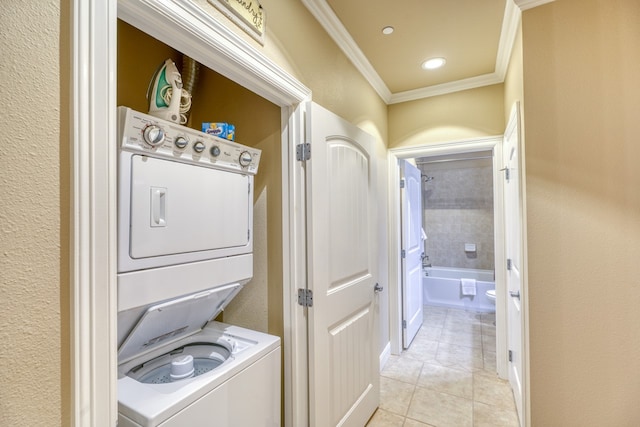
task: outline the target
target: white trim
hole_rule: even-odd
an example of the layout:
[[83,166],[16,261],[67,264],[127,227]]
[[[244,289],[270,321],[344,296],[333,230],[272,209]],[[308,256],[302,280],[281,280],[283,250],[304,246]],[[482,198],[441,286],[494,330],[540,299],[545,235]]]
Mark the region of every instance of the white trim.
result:
[[523,427],[531,426],[531,402],[530,398],[531,394],[530,369],[530,348],[528,290],[528,266],[527,219],[526,170],[525,147],[524,115],[522,102],[516,101],[512,108],[512,115],[517,114],[519,124],[520,138],[520,171],[521,177],[520,182],[521,200],[522,256],[521,293],[522,321],[522,341],[523,385],[522,391],[523,395],[522,399],[523,411]]
[[393,104],[421,99],[436,96],[497,84],[504,82],[504,77],[501,78],[498,73],[492,73],[460,80],[427,87],[393,94],[387,104]]
[[[283,276],[283,307],[285,340],[283,348],[284,354],[284,374],[285,390],[284,415],[285,427],[303,426],[308,424],[308,370],[307,321],[305,309],[297,303],[297,287],[306,287],[306,243],[305,176],[305,170],[295,156],[296,141],[303,141],[305,136],[305,101],[289,108],[288,132],[288,158],[283,160],[283,221],[289,220],[283,223],[283,259],[284,263]],[[283,157],[285,147],[283,141]]]
[[536,7],[555,1],[556,0],[514,0],[515,3],[521,11],[523,11]]
[[504,82],[520,18],[519,10],[515,8],[512,1],[506,1],[502,28],[498,46],[498,50],[494,72],[464,79],[407,91],[392,93],[353,39],[347,30],[325,0],[301,0],[311,13],[369,83],[385,103],[392,104],[452,93],[500,83]]
[[512,1],[507,1],[505,7],[503,22],[496,61],[495,69],[501,81],[504,82],[508,68],[516,37],[517,37],[518,29],[521,18],[521,11],[516,7]]
[[72,168],[71,247],[71,306],[70,310],[72,393],[71,410],[72,426],[111,426],[116,424],[117,401],[116,392],[117,364],[116,343],[116,216],[115,207],[116,157],[112,145],[115,140],[115,87],[114,76],[116,52],[116,1],[76,0],[72,2],[72,58],[71,153],[73,160]]
[[496,298],[496,370],[499,377],[503,379],[508,379],[508,347],[507,308],[506,263],[499,260],[506,260],[505,231],[506,225],[504,211],[504,182],[505,176],[502,170],[504,167],[503,151],[504,135],[500,144],[496,145],[493,155],[493,176],[494,186],[493,190],[494,194],[493,200],[494,226],[494,257],[496,261],[494,267]]
[[379,359],[379,363],[380,367],[379,366],[380,373],[383,370],[390,358],[391,354],[391,343],[389,342],[388,341],[385,347],[380,355]]
[[[388,159],[388,183],[389,187],[388,218],[388,243],[389,247],[388,266],[388,283],[389,295],[388,299],[389,307],[389,326],[390,352],[394,355],[400,355],[402,351],[402,331],[401,320],[402,314],[401,263],[399,255],[401,252],[401,227],[400,198],[400,177],[398,159],[399,158],[398,151],[389,150],[387,155]],[[414,157],[410,155],[402,158],[407,158]]]
[[[494,220],[496,224],[496,229],[504,229],[504,220],[501,215],[495,216],[496,206],[502,204],[495,199],[503,194],[503,182],[496,178],[501,161],[495,158],[500,156],[500,148],[503,140],[502,136],[485,137],[427,145],[390,149],[388,157],[389,173],[389,300],[390,343],[392,354],[400,354],[402,347],[401,318],[402,302],[400,284],[400,262],[399,258],[400,250],[400,216],[399,212],[400,206],[399,171],[398,160],[420,157],[475,152],[491,150],[493,154],[494,184]],[[501,324],[497,322],[496,336],[503,336],[501,340],[497,340],[504,348],[497,348],[497,352],[506,353],[506,323]],[[504,252],[504,240],[496,238],[494,248],[496,255]],[[500,275],[496,275],[496,289],[504,289],[504,283],[498,283]]]
[[[72,407],[73,426],[114,426],[117,418],[116,366],[116,232],[116,176],[115,143],[117,15],[133,25],[186,54],[283,108],[283,120],[293,124],[302,122],[301,111],[295,108],[296,104],[310,99],[311,91],[219,22],[189,2],[175,2],[168,0],[129,0],[85,1],[73,0],[73,59],[72,152],[73,156],[72,259],[72,300],[71,304],[73,396]],[[290,291],[299,275],[293,266],[297,261],[295,248],[284,242],[284,347],[294,351],[307,345],[299,337],[301,327],[294,324],[295,332],[288,328],[296,314],[291,308]],[[285,188],[292,155],[299,133],[283,130],[283,188]],[[287,221],[297,201],[295,194],[283,193],[283,221]],[[306,411],[306,390],[296,389],[295,406],[284,404],[291,411]],[[285,225],[285,236],[296,236],[292,221]],[[306,371],[287,374],[285,365],[285,375],[289,378],[306,377]],[[292,392],[285,382],[285,397],[292,398]]]
[[[291,307],[294,303],[291,293],[285,291],[291,286],[290,281],[292,274],[294,265],[290,261],[289,256],[292,246],[290,225],[292,214],[289,203],[290,191],[291,173],[287,164],[289,149],[288,145],[289,141],[293,140],[293,124],[291,119],[292,113],[291,108],[281,108],[281,148],[283,159],[283,164],[281,188],[282,200],[282,231],[283,281],[283,313],[292,311]],[[283,359],[283,376],[284,380],[283,384],[290,384],[283,390],[284,402],[284,411],[282,415],[286,419],[292,418],[293,412],[292,402],[297,394],[294,385],[291,366],[293,365],[296,355],[290,348],[284,347],[281,352]],[[284,331],[291,330],[290,320],[290,316],[284,316],[283,322],[285,322],[283,326]]]
[[390,149],[389,152],[399,159],[406,159],[418,157],[443,155],[470,152],[485,151],[493,149],[496,144],[502,141],[502,136],[488,136],[454,141],[416,146],[396,148]]
[[[521,304],[522,362],[523,366],[522,391],[522,427],[531,426],[530,396],[529,335],[528,285],[527,227],[526,202],[526,172],[524,133],[522,105],[520,101],[515,101],[511,109],[505,135],[509,134],[515,126],[519,132],[519,149],[520,157],[519,161],[520,169],[520,222],[522,236],[521,247],[522,255],[521,290]],[[504,300],[497,299],[496,303],[504,307],[504,326],[506,331],[508,317],[507,313],[508,307],[507,288],[501,296]],[[505,370],[505,376],[499,375],[503,378],[508,379],[508,360],[504,360]],[[508,337],[505,333],[505,352],[508,348]],[[506,287],[506,268],[502,272],[505,278],[504,282]],[[507,255],[503,255],[504,260]]]

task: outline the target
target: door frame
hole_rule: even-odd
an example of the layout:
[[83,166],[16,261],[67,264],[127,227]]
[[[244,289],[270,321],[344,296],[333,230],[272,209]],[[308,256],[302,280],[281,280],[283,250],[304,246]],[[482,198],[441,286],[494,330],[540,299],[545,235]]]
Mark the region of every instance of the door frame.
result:
[[[522,362],[521,409],[519,416],[523,427],[531,425],[530,394],[529,343],[528,283],[527,228],[526,203],[526,168],[522,103],[517,100],[512,104],[505,131],[505,136],[510,132],[516,132],[519,157],[519,175],[518,179],[519,187],[519,227],[521,235],[520,250],[521,259],[520,286],[520,299],[521,307],[520,311],[521,355]],[[510,296],[505,293],[505,305],[508,309]],[[507,287],[505,270],[505,288]],[[507,318],[509,313],[504,313]],[[504,152],[500,155],[504,158]]]
[[494,243],[496,294],[496,307],[503,307],[496,311],[496,356],[497,374],[504,379],[508,374],[507,331],[506,324],[506,304],[505,269],[499,267],[504,264],[497,261],[505,259],[503,204],[503,191],[501,150],[503,135],[415,146],[390,149],[388,155],[389,181],[389,299],[390,344],[391,354],[400,354],[402,350],[402,326],[401,265],[400,254],[401,248],[400,231],[400,173],[398,160],[430,156],[467,153],[492,150],[493,156]]
[[115,425],[117,418],[116,286],[117,282],[116,247],[116,97],[117,21],[119,17],[277,105],[281,106],[283,230],[284,401],[286,425],[303,425],[306,420],[306,374],[306,354],[293,351],[306,347],[306,327],[291,291],[306,276],[301,233],[294,227],[302,214],[294,204],[303,188],[298,186],[301,167],[295,162],[295,145],[304,138],[302,103],[311,99],[311,91],[219,20],[191,2],[119,0],[72,0],[69,16],[72,93],[70,101],[70,154],[72,159],[70,239],[71,279],[70,288],[71,420],[75,426],[96,426]]

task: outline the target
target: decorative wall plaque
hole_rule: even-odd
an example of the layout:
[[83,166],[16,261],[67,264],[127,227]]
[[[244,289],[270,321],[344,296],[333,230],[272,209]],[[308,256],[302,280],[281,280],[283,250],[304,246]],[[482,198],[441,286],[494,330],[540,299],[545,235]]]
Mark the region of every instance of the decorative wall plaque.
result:
[[208,0],[208,2],[214,6],[257,41],[264,45],[264,34],[266,26],[265,15],[264,9],[258,0]]

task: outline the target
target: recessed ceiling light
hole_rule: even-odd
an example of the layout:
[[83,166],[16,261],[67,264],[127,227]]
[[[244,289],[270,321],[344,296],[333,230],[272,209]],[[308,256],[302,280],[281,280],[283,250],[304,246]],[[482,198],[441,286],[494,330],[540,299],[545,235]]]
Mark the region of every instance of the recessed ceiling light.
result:
[[382,31],[383,34],[386,35],[392,34],[394,32],[394,28],[391,26],[387,26],[383,28]]
[[437,58],[432,58],[422,63],[422,68],[427,70],[436,69],[441,67],[446,63],[446,59],[444,58],[439,57]]

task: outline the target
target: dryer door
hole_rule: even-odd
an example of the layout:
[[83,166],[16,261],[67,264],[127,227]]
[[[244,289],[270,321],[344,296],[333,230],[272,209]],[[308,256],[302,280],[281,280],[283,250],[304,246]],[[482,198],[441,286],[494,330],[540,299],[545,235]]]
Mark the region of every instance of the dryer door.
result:
[[232,255],[249,252],[251,248],[252,201],[251,176],[134,154],[131,159],[129,254],[132,259],[153,258],[183,254],[179,262],[184,262],[184,254],[195,255],[192,260],[199,259],[198,253],[206,253],[206,258]]

